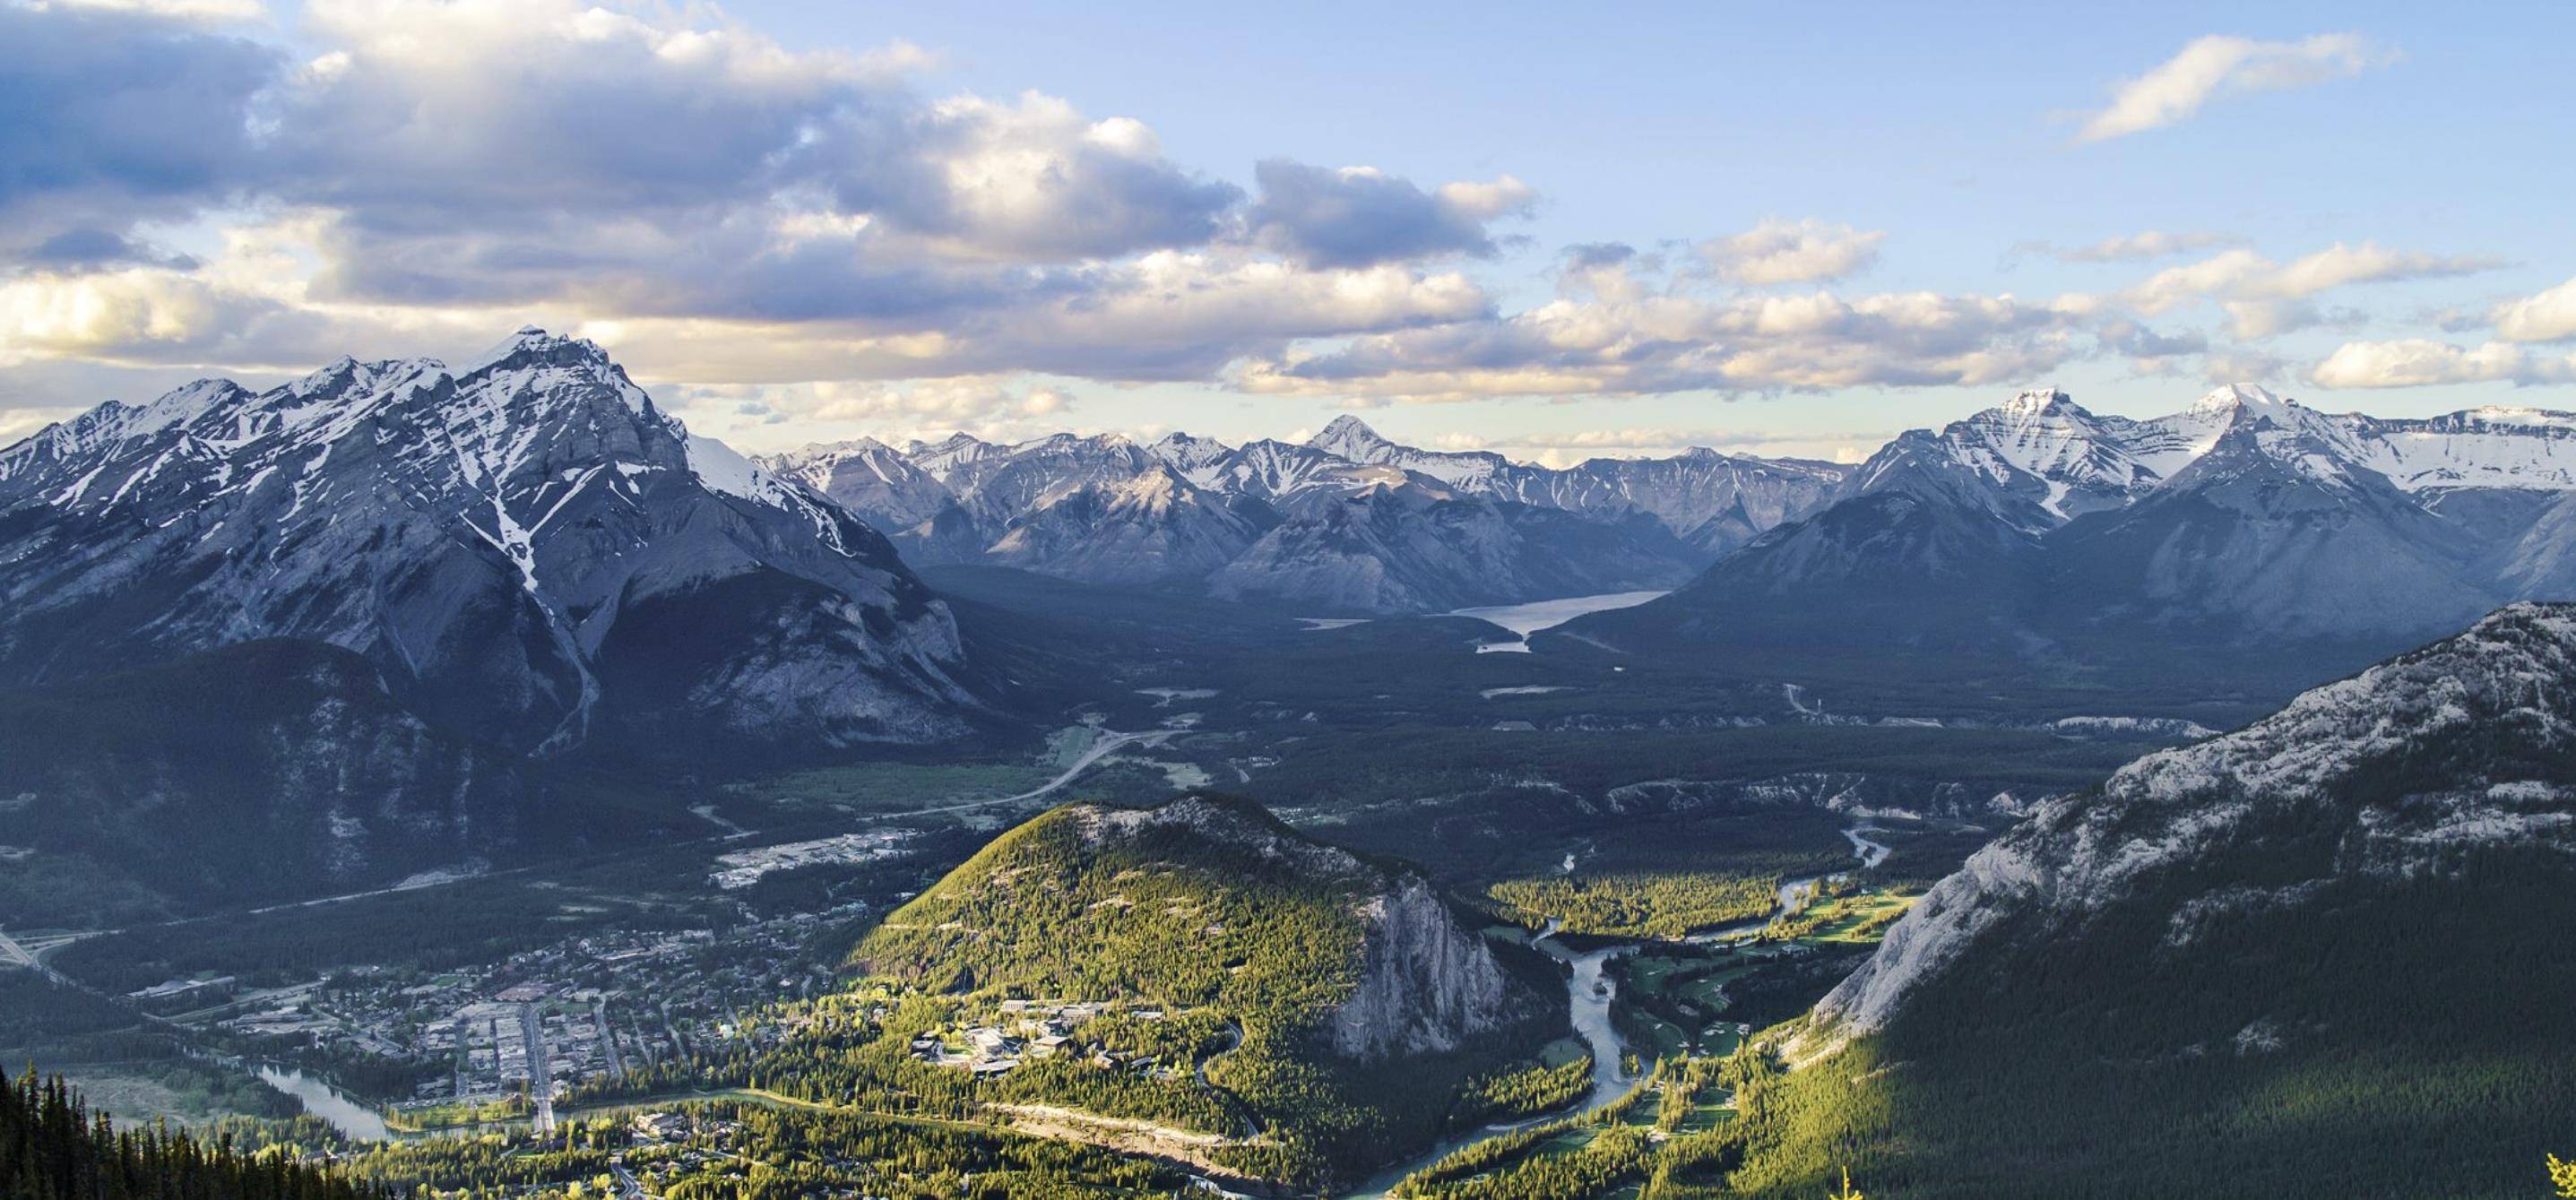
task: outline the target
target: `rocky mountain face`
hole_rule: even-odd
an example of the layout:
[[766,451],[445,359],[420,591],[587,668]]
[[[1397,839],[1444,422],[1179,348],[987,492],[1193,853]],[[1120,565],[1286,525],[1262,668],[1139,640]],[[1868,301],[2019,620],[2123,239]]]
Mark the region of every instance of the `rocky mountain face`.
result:
[[1830,464],[1730,456],[1704,450],[1662,460],[1595,460],[1563,471],[1512,462],[1495,453],[1436,453],[1396,444],[1346,416],[1304,443],[1264,440],[1237,446],[1177,433],[1142,447],[1124,438],[1056,436],[1004,447],[958,436],[893,452],[871,441],[817,447],[762,459],[763,467],[823,491],[890,536],[911,562],[1003,564],[1095,583],[1189,585],[1326,613],[1389,613],[1669,586],[1760,532],[1812,510],[1831,495],[1847,469]]
[[1907,432],[1861,466],[1822,511],[1771,530],[1662,602],[1582,619],[1569,629],[1618,647],[1809,645],[1961,654],[2025,668],[2055,660],[2182,665],[2178,651],[2332,645],[2331,664],[2366,662],[2512,600],[2576,595],[2560,562],[2561,507],[2576,491],[2576,417],[2533,410],[2486,409],[2409,422],[2322,413],[2251,386],[2220,387],[2181,413],[2145,421],[2090,414],[2062,392],[2034,392],[1941,430]]
[[1658,523],[1641,513],[1616,521],[1591,520],[1559,510],[1439,492],[1418,483],[1364,490],[1313,510],[1305,519],[1283,521],[1205,579],[1208,592],[1221,598],[1289,604],[1324,613],[1432,612],[1545,597],[1672,587],[1688,577],[1684,546]]
[[668,418],[596,345],[525,329],[474,363],[346,360],[266,393],[208,380],[139,407],[110,402],[0,453],[0,683],[50,681],[257,639],[302,639],[355,651],[382,673],[393,696],[434,722],[507,749],[560,751],[608,733],[689,741],[821,745],[952,737],[980,707],[951,615],[877,534],[839,508]]
[[[1754,1141],[1818,1139],[1892,1195],[2272,1195],[2295,1192],[2508,1196],[2528,1187],[2534,1151],[2576,1106],[2576,971],[2560,945],[2576,910],[2576,605],[2523,603],[2502,608],[2462,633],[2299,696],[2276,714],[2234,733],[2140,758],[2097,789],[2045,801],[1917,903],[1868,962],[1827,996],[1789,1048],[1811,1111],[1834,1114],[1813,1128],[1757,1130]],[[2173,1121],[2196,1121],[2192,1138],[2160,1138]]]

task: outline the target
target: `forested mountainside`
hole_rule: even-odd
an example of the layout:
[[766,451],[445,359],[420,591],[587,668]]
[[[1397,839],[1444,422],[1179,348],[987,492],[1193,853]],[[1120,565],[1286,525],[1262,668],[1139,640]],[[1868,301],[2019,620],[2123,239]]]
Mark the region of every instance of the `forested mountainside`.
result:
[[1225,1136],[1208,1150],[1211,1161],[1250,1175],[1317,1183],[1430,1140],[1465,1082],[1556,1036],[1565,1018],[1562,985],[1533,951],[1479,935],[1418,872],[1310,840],[1248,802],[1198,794],[1144,811],[1075,806],[1055,810],[1008,833],[876,927],[852,954],[862,975],[953,999],[963,1023],[984,1012],[1083,1010],[1078,1036],[1159,1060],[1170,1076],[1136,1081],[1061,1053],[1022,1064],[1003,1079],[1015,1100],[1083,1103],[1106,1116],[1152,1116]]
[[380,1200],[389,1194],[336,1173],[277,1156],[250,1157],[236,1152],[227,1141],[205,1142],[185,1132],[163,1128],[116,1128],[104,1113],[93,1113],[60,1078],[39,1079],[33,1071],[0,1085],[0,1196],[30,1200]]
[[2236,733],[2142,758],[2101,787],[2048,802],[1931,891],[1785,1046],[1798,1070],[1759,1083],[1744,1097],[1746,1148],[1736,1183],[1754,1196],[1808,1195],[1845,1162],[1887,1196],[2425,1195],[2503,1197],[2537,1195],[2539,1162],[2576,1128],[2576,971],[2561,943],[2576,923],[2576,605],[2508,606],[2461,634],[2301,696],[2277,714]]

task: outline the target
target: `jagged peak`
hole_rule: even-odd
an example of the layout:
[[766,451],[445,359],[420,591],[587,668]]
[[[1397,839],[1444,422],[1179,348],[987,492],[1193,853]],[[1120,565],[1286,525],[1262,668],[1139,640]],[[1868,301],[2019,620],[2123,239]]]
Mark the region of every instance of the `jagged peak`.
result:
[[2001,412],[2017,416],[2038,415],[2065,407],[2074,407],[2071,394],[2052,386],[2046,388],[2021,391],[1998,408]]
[[2203,412],[2237,409],[2260,411],[2274,411],[2301,406],[2258,385],[2240,382],[2222,385],[2207,393],[2193,404],[2192,410]]
[[1348,455],[1350,451],[1394,445],[1356,415],[1345,414],[1335,418],[1320,432],[1307,440],[1307,446]]
[[591,362],[604,367],[614,367],[605,350],[596,343],[587,339],[553,334],[537,325],[525,325],[480,355],[451,369],[451,374],[461,379],[516,361],[541,357]]

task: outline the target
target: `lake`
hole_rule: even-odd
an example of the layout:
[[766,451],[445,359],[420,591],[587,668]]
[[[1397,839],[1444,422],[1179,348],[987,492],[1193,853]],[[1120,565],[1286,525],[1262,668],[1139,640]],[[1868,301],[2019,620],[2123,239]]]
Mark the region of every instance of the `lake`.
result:
[[1465,608],[1437,615],[1477,619],[1503,627],[1522,640],[1506,643],[1489,643],[1478,648],[1480,652],[1527,651],[1527,636],[1591,613],[1637,606],[1669,594],[1664,591],[1633,591],[1542,600],[1522,604]]

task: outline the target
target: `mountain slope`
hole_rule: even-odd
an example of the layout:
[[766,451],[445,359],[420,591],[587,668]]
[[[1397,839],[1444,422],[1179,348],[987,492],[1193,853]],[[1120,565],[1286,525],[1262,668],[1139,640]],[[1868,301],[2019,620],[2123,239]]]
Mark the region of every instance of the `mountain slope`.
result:
[[1188,482],[1170,467],[1157,466],[1124,480],[1083,482],[1044,498],[1014,520],[983,557],[995,565],[1023,567],[1085,582],[1129,584],[1198,579],[1230,562],[1279,520],[1271,508],[1256,501],[1214,495]]
[[[1215,1030],[1214,1046],[1191,1051],[1197,1067],[1162,1082],[1177,1093],[1162,1109],[1186,1111],[1180,1095],[1211,1087],[1263,1134],[1221,1151],[1250,1171],[1315,1180],[1326,1165],[1368,1166],[1429,1135],[1463,1075],[1562,1031],[1563,1012],[1550,972],[1464,926],[1420,873],[1306,839],[1249,802],[1195,795],[1151,810],[1063,807],[1014,829],[879,925],[852,953],[862,971],[964,998],[968,1019],[1008,999],[1094,1002],[1115,1013],[1151,1006],[1137,1037],[1154,1042]],[[1115,1103],[1088,1067],[1035,1067],[1007,1079],[1010,1097]]]
[[1640,514],[1618,522],[1592,521],[1562,511],[1482,499],[1447,496],[1418,485],[1366,490],[1273,528],[1207,579],[1208,591],[1219,598],[1262,601],[1319,613],[1364,614],[1438,611],[1545,597],[1665,588],[1687,577],[1687,551],[1662,525]]
[[2576,1123],[2576,966],[2560,943],[2576,921],[2576,606],[2524,604],[2501,609],[2466,632],[2310,693],[2240,732],[2140,759],[2095,791],[2050,801],[1935,888],[1891,933],[1873,959],[1823,1001],[1792,1054],[1813,1064],[1755,1091],[1747,1106],[1754,1149],[1738,1182],[1754,1195],[1798,1194],[1841,1159],[1879,1196],[2528,1196],[2543,1149]]
[[[0,813],[6,813],[7,840],[26,856],[12,867],[12,884],[69,879],[73,886],[14,894],[0,904],[0,922],[17,925],[108,924],[140,915],[387,887],[415,873],[506,860],[533,843],[555,853],[667,835],[690,820],[673,802],[654,809],[648,788],[581,786],[564,770],[474,743],[421,721],[386,693],[375,669],[354,653],[312,642],[265,641],[233,646],[134,671],[104,674],[0,696]],[[111,906],[125,901],[142,906],[119,914]]]
[[260,638],[299,638],[355,650],[383,672],[398,700],[475,739],[518,749],[566,750],[605,730],[624,736],[682,733],[693,742],[822,745],[953,737],[980,707],[950,615],[865,525],[664,415],[595,345],[525,329],[477,362],[454,368],[429,360],[339,364],[262,394],[219,381],[192,385],[139,409],[111,403],[0,453],[0,678],[40,682]]

